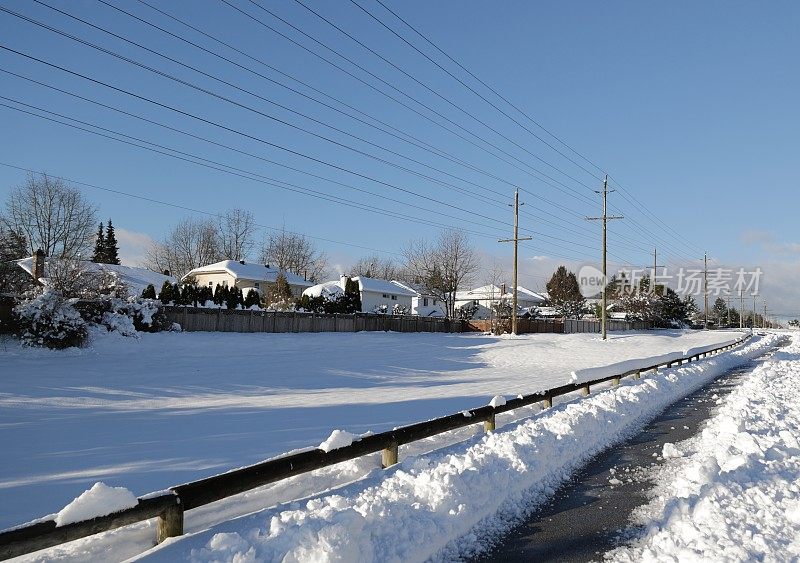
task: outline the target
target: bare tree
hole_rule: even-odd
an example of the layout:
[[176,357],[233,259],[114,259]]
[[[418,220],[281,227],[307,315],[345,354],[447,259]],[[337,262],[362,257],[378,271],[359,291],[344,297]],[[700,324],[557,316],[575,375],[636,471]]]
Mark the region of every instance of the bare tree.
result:
[[232,260],[246,260],[255,245],[254,235],[257,228],[253,214],[249,211],[237,208],[228,211],[218,219],[218,225],[220,249],[223,256]]
[[168,270],[174,277],[181,277],[192,269],[224,259],[220,249],[217,224],[211,219],[204,219],[186,218],[177,224],[166,236],[161,242],[154,243],[148,251],[146,259],[146,266],[152,270],[161,272]]
[[282,230],[269,233],[263,245],[260,256],[262,262],[303,277],[309,281],[318,282],[324,278],[327,268],[327,258],[324,253],[318,252],[311,241],[303,235]]
[[472,281],[479,267],[478,258],[465,232],[458,230],[446,230],[441,232],[435,243],[431,244],[424,240],[413,241],[404,249],[407,277],[412,281],[423,284],[430,293],[445,302],[448,316],[455,317],[455,293],[466,284]]
[[24,184],[12,190],[6,202],[6,210],[1,219],[6,228],[25,237],[31,255],[36,249],[41,248],[46,255],[58,258],[74,258],[83,254],[89,257],[96,223],[95,208],[85,201],[79,191],[58,178],[52,178],[43,173],[38,175],[30,174]]
[[351,268],[349,274],[351,277],[358,276],[362,276],[389,280],[396,279],[400,279],[404,277],[401,267],[389,258],[383,258],[376,254],[361,258]]

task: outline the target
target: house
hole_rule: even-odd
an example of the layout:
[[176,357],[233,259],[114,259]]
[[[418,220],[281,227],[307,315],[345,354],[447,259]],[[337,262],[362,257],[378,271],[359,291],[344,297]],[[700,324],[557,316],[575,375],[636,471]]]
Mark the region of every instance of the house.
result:
[[445,317],[446,313],[444,308],[445,304],[441,299],[433,295],[420,284],[415,284],[393,280],[393,283],[405,288],[415,294],[412,300],[410,314],[415,315],[429,317]]
[[217,286],[241,288],[245,295],[252,290],[257,290],[263,294],[275,283],[278,275],[283,273],[291,289],[293,296],[300,296],[305,290],[313,285],[300,276],[264,264],[248,263],[244,261],[225,260],[193,269],[182,278],[184,282],[192,278],[200,286],[208,286],[214,290]]
[[[165,281],[175,284],[175,278],[143,268],[111,264],[104,264],[81,260],[75,261],[80,268],[88,272],[102,273],[107,272],[112,274],[125,285],[129,296],[138,297],[148,285],[153,285],[157,292]],[[15,263],[40,283],[47,284],[48,271],[58,258],[46,258],[43,253],[37,253],[30,257],[15,261]]]
[[[386,280],[356,276],[351,279],[359,284],[360,295],[362,306],[361,312],[373,312],[385,306],[386,311],[390,313],[398,306],[410,312],[412,308],[412,300],[419,294],[397,282]],[[339,281],[330,281],[307,288],[302,294],[312,297],[323,295],[329,298],[343,294],[346,277],[342,276]]]
[[[466,291],[456,292],[455,305],[457,309],[470,303],[478,307],[473,319],[489,319],[492,315],[491,307],[502,299],[510,303],[513,299],[513,292],[507,290],[505,284],[498,286],[493,283]],[[518,308],[530,310],[536,308],[540,308],[547,301],[547,295],[534,292],[518,285],[517,292]]]

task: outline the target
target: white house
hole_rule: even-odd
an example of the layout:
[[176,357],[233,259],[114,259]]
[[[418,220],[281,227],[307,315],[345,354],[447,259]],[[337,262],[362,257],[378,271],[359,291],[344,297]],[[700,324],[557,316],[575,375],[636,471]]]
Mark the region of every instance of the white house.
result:
[[[493,283],[466,291],[460,291],[456,293],[455,302],[456,309],[472,302],[478,308],[473,318],[480,319],[487,319],[491,317],[491,307],[502,299],[511,303],[513,299],[513,292],[507,289],[505,284],[498,286]],[[523,309],[540,308],[547,300],[547,294],[534,292],[518,285],[517,292],[518,307]]]
[[413,315],[432,317],[445,317],[446,313],[444,307],[444,302],[439,298],[431,294],[422,286],[418,284],[414,284],[393,280],[394,283],[411,291],[415,294],[412,298],[411,313]]
[[263,294],[267,292],[270,286],[274,285],[279,274],[283,273],[291,289],[293,296],[297,297],[314,284],[290,272],[280,270],[269,265],[250,263],[244,261],[225,260],[193,269],[183,277],[181,281],[186,281],[191,278],[200,286],[208,286],[214,289],[219,285],[226,287],[238,287],[246,294],[254,288]]
[[[175,278],[143,268],[110,264],[104,264],[81,260],[80,265],[85,271],[98,273],[107,272],[112,274],[125,285],[129,296],[138,297],[148,285],[153,285],[157,293],[165,281],[172,284],[176,282]],[[36,255],[16,261],[16,264],[37,280],[46,284],[49,265],[59,258],[48,258],[43,255]]]
[[[391,313],[397,305],[410,312],[412,307],[412,299],[418,295],[413,290],[393,281],[357,276],[352,278],[359,286],[362,307],[361,312],[372,312],[385,304],[387,312]],[[344,293],[345,279],[344,275],[340,280],[327,282],[307,288],[302,294],[312,297],[323,295],[330,298]]]

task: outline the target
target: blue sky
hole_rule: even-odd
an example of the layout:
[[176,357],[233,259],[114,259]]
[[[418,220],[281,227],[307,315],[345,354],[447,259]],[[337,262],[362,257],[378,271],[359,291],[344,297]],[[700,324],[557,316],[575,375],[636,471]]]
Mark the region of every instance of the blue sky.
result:
[[[523,186],[521,230],[535,238],[523,248],[523,283],[538,287],[557,262],[581,263],[598,261],[598,227],[579,218],[599,214],[599,171],[487,92],[372,0],[359,3],[578,164],[558,154],[464,88],[348,2],[319,2],[308,5],[431,89],[419,85],[293,1],[259,2],[269,10],[388,82],[381,83],[245,0],[227,1],[426,114],[405,92],[443,116],[430,116],[490,151],[502,150],[505,162],[386,98],[223,3],[212,1],[157,3],[162,9],[329,95],[461,161],[457,163],[355,121],[149,27],[97,1],[42,1],[232,84],[240,90],[152,54],[33,2],[10,1],[3,6],[230,99],[231,103],[167,79],[4,13],[0,14],[0,44],[225,126],[228,131],[0,50],[0,67],[256,156],[219,147],[3,74],[0,95],[260,175],[259,182],[198,166],[0,107],[2,162],[215,213],[237,206],[252,209],[261,225],[302,232],[317,239],[335,269],[369,252],[361,246],[397,253],[410,238],[434,237],[442,224],[467,228],[489,264],[495,260],[508,269],[511,248],[495,241],[510,236],[512,185]],[[610,195],[615,211],[627,217],[613,225],[609,249],[617,262],[640,266],[650,263],[653,245],[670,265],[689,264],[707,248],[717,266],[763,266],[766,297],[788,316],[800,310],[800,301],[791,294],[799,249],[793,228],[798,188],[796,161],[800,114],[797,109],[800,8],[794,3],[698,2],[645,3],[637,2],[508,3],[391,1],[386,4],[538,122],[610,174],[628,191]],[[133,262],[148,238],[159,238],[187,212],[86,187],[85,195],[121,229],[127,255]],[[280,80],[341,109],[345,108],[133,1],[106,1],[276,80]],[[417,220],[407,221],[267,186],[266,177]],[[0,166],[0,199],[24,179],[25,172]],[[264,113],[329,138],[324,140],[268,118]],[[360,191],[287,169],[285,165],[355,187]],[[316,161],[278,149],[275,144],[312,157]],[[266,100],[314,118],[313,122]],[[359,177],[318,161],[358,172]],[[348,242],[358,246],[334,244],[320,239]]]

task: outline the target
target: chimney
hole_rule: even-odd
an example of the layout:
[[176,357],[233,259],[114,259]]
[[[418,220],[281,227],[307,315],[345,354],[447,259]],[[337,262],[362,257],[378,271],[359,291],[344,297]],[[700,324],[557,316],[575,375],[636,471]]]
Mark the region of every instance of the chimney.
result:
[[33,256],[32,269],[32,273],[35,281],[39,281],[40,279],[44,278],[45,272],[45,260],[46,256],[41,248],[36,250]]
[[507,292],[507,290],[506,283],[502,283],[501,286],[501,295],[505,295]]

